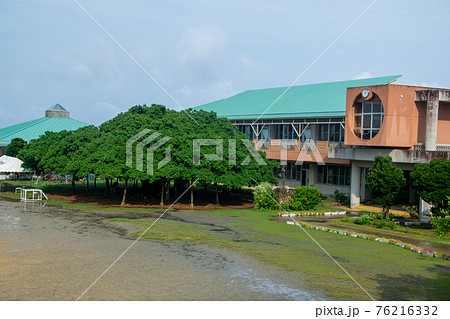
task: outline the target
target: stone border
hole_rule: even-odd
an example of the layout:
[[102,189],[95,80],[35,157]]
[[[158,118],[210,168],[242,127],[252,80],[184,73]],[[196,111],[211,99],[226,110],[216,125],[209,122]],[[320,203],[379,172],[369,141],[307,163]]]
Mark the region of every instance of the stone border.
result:
[[339,211],[335,212],[308,212],[288,213],[280,212],[279,211],[278,216],[283,217],[288,217],[307,216],[320,216],[339,215],[344,215],[348,212],[344,211]]
[[450,255],[420,248],[410,244],[404,243],[400,241],[392,239],[388,239],[371,235],[356,233],[348,231],[343,231],[326,227],[321,226],[317,226],[303,222],[296,221],[296,222],[291,221],[287,221],[287,224],[292,225],[298,224],[302,226],[307,228],[329,232],[336,234],[374,241],[378,242],[383,243],[394,245],[398,247],[412,251],[425,256],[433,257],[448,260],[450,260]]

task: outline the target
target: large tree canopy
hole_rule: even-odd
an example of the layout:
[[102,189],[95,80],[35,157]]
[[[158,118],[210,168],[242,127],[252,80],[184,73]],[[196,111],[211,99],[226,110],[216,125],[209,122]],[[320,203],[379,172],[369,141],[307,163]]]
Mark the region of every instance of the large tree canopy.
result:
[[406,184],[406,180],[401,169],[397,168],[393,162],[390,156],[382,157],[384,156],[376,156],[374,162],[373,166],[366,175],[366,185],[372,192],[377,201],[383,208],[384,218],[388,216],[390,207],[398,202],[399,200],[400,193]]
[[6,148],[5,153],[5,155],[13,157],[16,157],[21,149],[26,145],[26,142],[21,138],[13,138]]
[[[90,173],[107,178],[119,178],[145,181],[149,183],[161,180],[163,187],[166,180],[182,180],[189,182],[197,180],[209,184],[214,184],[216,189],[218,184],[232,188],[254,185],[254,181],[260,183],[265,181],[273,183],[277,182],[271,170],[278,164],[265,158],[265,153],[256,151],[251,143],[226,118],[218,118],[214,112],[197,111],[190,109],[185,112],[177,112],[160,105],[144,106],[136,106],[97,127],[84,127],[72,132],[47,133],[38,139],[30,142],[19,154],[27,167],[35,170],[39,173],[53,172],[62,174],[69,173],[78,178],[83,177]],[[165,136],[165,143],[153,150],[153,174],[148,174],[146,155],[149,148]],[[148,131],[133,143],[134,148],[131,153],[133,166],[127,165],[127,141],[144,130]],[[136,147],[140,144],[144,155],[141,167],[136,167]],[[157,166],[167,155],[165,150],[170,146],[171,158],[164,166]],[[139,143],[155,133],[159,136],[146,145]],[[200,145],[200,152],[195,159],[194,148],[195,144]],[[214,160],[206,154],[217,154],[220,160]],[[216,145],[208,145],[207,140],[214,140]],[[260,158],[266,165],[261,165],[255,158]]]
[[436,159],[427,164],[416,164],[412,173],[411,172],[412,185],[417,191],[420,196],[427,202],[433,204],[434,208],[433,211],[437,212],[448,207],[448,202],[447,197],[450,196],[450,160],[442,159]]

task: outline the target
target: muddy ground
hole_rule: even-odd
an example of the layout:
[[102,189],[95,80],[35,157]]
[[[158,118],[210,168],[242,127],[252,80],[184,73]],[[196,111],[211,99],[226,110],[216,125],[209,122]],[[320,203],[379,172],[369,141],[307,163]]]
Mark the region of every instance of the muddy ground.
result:
[[[38,203],[26,204],[0,199],[0,300],[76,300],[134,241],[123,237],[127,230],[104,220],[113,217],[156,217],[161,213],[92,212],[45,206]],[[249,257],[228,250],[187,243],[171,242],[138,241],[123,257],[116,262],[80,300],[324,300],[324,295],[317,291],[307,291],[300,275],[263,264]],[[182,218],[175,213],[168,213],[163,217],[178,219],[183,218],[186,222],[211,224],[221,228],[226,220],[205,216],[201,221],[194,213],[184,213]]]

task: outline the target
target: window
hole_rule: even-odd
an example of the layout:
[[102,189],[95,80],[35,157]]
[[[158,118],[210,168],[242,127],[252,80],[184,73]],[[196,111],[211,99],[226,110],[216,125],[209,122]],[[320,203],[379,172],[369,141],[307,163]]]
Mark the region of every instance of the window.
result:
[[318,165],[317,176],[317,183],[334,185],[345,186],[350,186],[351,180],[351,169],[349,166],[337,165]]
[[246,138],[251,140],[256,139],[256,135],[253,130],[251,126],[252,125],[238,125],[238,129],[239,131],[244,133],[246,137]]
[[[294,163],[296,162],[288,161],[285,166],[285,179],[288,180],[301,180],[302,168],[307,169],[309,164],[297,165]],[[283,166],[279,167],[281,168],[276,168],[274,172],[274,173],[277,178],[281,178],[281,175]]]
[[260,135],[260,139],[266,140],[269,139],[269,128],[267,127],[263,127],[265,128],[262,128]]
[[339,123],[334,123],[332,124],[320,124],[319,127],[319,139],[317,140],[323,141],[340,142],[344,143],[344,130],[343,126]]
[[301,136],[301,141],[304,142],[311,139],[311,125],[303,124],[301,126],[301,131],[299,131],[300,135],[303,131],[303,134]]
[[357,100],[354,104],[354,131],[357,137],[363,140],[369,140],[376,136],[380,130],[383,122],[383,106],[381,101],[376,94],[373,94],[373,98],[369,101],[361,101]]
[[296,130],[299,131],[299,126],[298,124],[294,124],[295,127],[295,131],[292,124],[280,124],[276,125],[276,139],[294,139],[294,140],[298,139],[298,135],[296,132]]

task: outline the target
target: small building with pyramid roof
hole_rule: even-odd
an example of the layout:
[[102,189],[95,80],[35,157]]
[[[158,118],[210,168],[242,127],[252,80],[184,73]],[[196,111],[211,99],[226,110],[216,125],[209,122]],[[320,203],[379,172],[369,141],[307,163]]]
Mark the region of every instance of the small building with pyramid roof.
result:
[[68,110],[58,103],[57,103],[51,107],[47,110],[45,112],[45,117],[61,117],[70,118],[70,113]]
[[57,103],[45,111],[45,116],[41,118],[33,120],[3,128],[0,128],[0,156],[4,155],[7,145],[15,138],[21,138],[27,142],[37,138],[42,135],[47,131],[53,132],[57,132],[65,130],[70,131],[77,130],[78,128],[91,125],[86,123],[70,118],[70,112],[60,104]]

